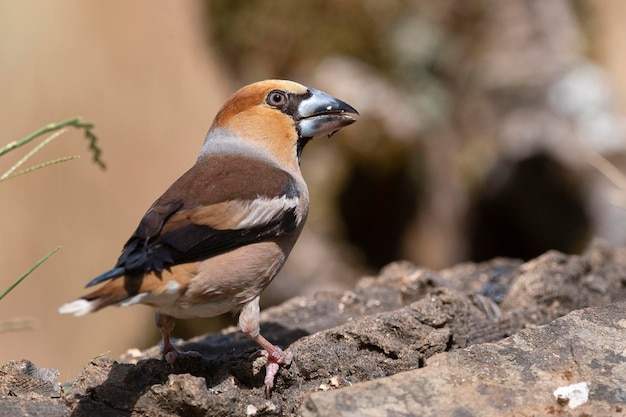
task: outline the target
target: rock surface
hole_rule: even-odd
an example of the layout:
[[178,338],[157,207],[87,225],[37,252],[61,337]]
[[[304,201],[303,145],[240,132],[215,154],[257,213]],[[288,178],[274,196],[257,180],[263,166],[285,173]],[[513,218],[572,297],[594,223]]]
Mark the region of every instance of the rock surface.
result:
[[[399,373],[392,376],[325,393],[314,393],[306,400],[301,412],[303,417],[322,416],[485,416],[518,416],[571,415],[590,416],[626,415],[626,305],[622,303],[576,311],[547,325],[534,329],[526,329],[498,343],[487,343],[436,355],[427,360],[425,368]],[[555,395],[557,388],[564,394]]]
[[[264,335],[278,345],[289,346],[296,358],[291,366],[280,370],[270,401],[263,395],[264,358],[250,359],[257,346],[234,328],[179,343],[179,349],[199,351],[204,357],[182,357],[173,368],[158,359],[158,347],[126,355],[122,359],[99,358],[86,365],[81,375],[61,391],[8,388],[14,375],[4,369],[20,367],[13,362],[0,369],[0,415],[105,416],[155,416],[254,415],[259,416],[404,415],[570,415],[622,415],[626,402],[626,358],[626,307],[615,303],[626,299],[626,249],[614,249],[597,242],[580,257],[551,252],[526,263],[502,258],[479,264],[466,263],[440,272],[429,271],[404,262],[391,264],[376,277],[364,277],[347,293],[320,293],[314,298],[296,298],[262,313]],[[584,386],[565,388],[569,400],[552,395],[555,389],[585,382],[589,390],[587,401],[580,400],[585,394]],[[54,387],[49,371],[37,372],[28,375],[38,375]],[[573,411],[569,406],[582,401]]]

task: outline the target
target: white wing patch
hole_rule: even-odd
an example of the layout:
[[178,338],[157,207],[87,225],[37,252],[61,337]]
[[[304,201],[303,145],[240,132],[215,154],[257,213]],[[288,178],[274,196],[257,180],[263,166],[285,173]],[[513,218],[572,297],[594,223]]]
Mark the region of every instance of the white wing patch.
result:
[[[233,229],[246,229],[263,226],[283,216],[288,210],[292,210],[296,208],[298,204],[298,198],[294,197],[288,197],[284,195],[282,197],[270,198],[260,197],[250,202],[248,208],[248,212],[245,216]],[[298,224],[300,221],[300,217],[298,214]]]

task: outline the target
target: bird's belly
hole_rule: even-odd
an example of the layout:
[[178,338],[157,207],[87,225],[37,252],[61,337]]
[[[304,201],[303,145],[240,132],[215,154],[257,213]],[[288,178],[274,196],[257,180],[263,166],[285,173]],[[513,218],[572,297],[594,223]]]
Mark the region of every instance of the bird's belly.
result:
[[247,245],[200,262],[194,275],[187,284],[181,287],[178,296],[170,298],[165,302],[157,302],[152,304],[158,311],[174,317],[184,319],[202,317],[213,317],[224,313],[238,311],[247,303],[259,296],[272,280],[282,267],[293,244],[290,240],[273,240]]

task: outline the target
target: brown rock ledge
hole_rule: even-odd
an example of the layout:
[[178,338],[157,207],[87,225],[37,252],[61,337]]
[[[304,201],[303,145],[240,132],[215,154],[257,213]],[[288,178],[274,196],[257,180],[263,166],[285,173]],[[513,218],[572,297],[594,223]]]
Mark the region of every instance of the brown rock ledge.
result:
[[[45,375],[47,389],[11,390],[9,382],[18,378],[24,363],[10,363],[0,369],[0,415],[91,416],[221,416],[366,415],[438,415],[541,415],[558,414],[621,415],[626,396],[623,352],[626,347],[624,307],[613,303],[626,299],[626,249],[614,249],[597,242],[580,256],[568,256],[553,251],[526,263],[501,258],[479,264],[468,263],[435,273],[404,262],[390,264],[376,277],[363,277],[350,292],[320,293],[312,298],[295,298],[262,314],[264,335],[277,344],[290,347],[296,358],[291,367],[280,370],[271,400],[265,400],[263,393],[263,359],[248,359],[257,347],[233,327],[181,343],[178,348],[202,352],[203,358],[182,358],[174,368],[157,359],[158,347],[119,359],[99,358],[86,365],[81,375],[58,393],[48,371],[29,370],[27,377]],[[585,381],[590,389],[589,400],[572,411],[566,399],[555,400],[554,389]],[[599,306],[607,307],[578,311],[553,322],[570,311]]]

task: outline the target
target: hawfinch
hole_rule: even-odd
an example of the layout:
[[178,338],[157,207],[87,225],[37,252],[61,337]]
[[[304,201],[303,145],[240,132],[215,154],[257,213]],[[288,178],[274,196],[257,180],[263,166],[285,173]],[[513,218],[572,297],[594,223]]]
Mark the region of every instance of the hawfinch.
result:
[[81,316],[110,305],[126,306],[144,304],[156,308],[156,323],[162,335],[162,356],[172,364],[184,352],[176,352],[169,339],[176,318],[213,317],[230,311],[240,311],[239,324],[242,331],[258,343],[267,359],[265,384],[268,396],[280,365],[290,365],[292,355],[267,341],[259,332],[259,297],[281,268],[300,234],[308,214],[309,196],[299,165],[302,149],[313,137],[332,134],[355,121],[358,113],[352,106],[325,93],[290,81],[266,80],[246,86],[232,95],[217,114],[207,135],[195,165],[174,182],[148,210],[126,244],[115,266],[88,283],[86,287],[104,283],[100,288],[60,307],[59,312]]

